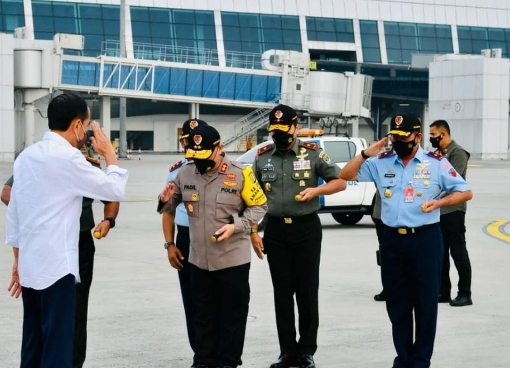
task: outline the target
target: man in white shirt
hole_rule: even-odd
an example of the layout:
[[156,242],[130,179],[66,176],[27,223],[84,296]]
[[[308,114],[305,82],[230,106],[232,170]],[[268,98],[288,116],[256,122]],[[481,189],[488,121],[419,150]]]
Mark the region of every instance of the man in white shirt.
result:
[[24,311],[23,334],[20,368],[70,368],[72,364],[74,321],[76,298],[75,283],[80,281],[78,262],[78,245],[82,199],[86,197],[108,201],[120,201],[124,196],[128,175],[127,170],[119,168],[116,155],[107,137],[96,123],[91,124],[94,135],[91,139],[94,150],[106,159],[107,173],[89,164],[79,149],[85,143],[90,122],[90,111],[84,99],[74,94],[63,94],[53,98],[48,107],[48,123],[50,131],[45,134],[42,140],[25,149],[14,162],[14,182],[7,211],[6,232],[6,243],[12,245],[15,259],[13,267],[12,292],[19,295],[22,290]]

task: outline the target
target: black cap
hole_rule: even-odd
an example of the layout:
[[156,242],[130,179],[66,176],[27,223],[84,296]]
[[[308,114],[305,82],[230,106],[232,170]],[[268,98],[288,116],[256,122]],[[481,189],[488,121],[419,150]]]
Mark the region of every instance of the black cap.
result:
[[191,131],[192,130],[197,127],[200,126],[208,125],[205,121],[198,119],[189,119],[183,123],[181,136],[178,138],[181,139],[188,138]]
[[407,137],[414,132],[421,132],[421,124],[418,118],[414,115],[410,113],[405,112],[396,115],[391,119],[389,135],[397,135]]
[[220,135],[218,131],[213,127],[208,125],[201,125],[194,128],[190,134],[188,145],[187,150],[186,148],[185,158],[190,159],[208,159],[212,154],[216,146],[220,145]]
[[298,118],[295,110],[290,107],[286,105],[280,104],[271,110],[269,117],[269,122],[268,131],[270,132],[276,130],[284,132],[288,132],[291,126],[298,124]]

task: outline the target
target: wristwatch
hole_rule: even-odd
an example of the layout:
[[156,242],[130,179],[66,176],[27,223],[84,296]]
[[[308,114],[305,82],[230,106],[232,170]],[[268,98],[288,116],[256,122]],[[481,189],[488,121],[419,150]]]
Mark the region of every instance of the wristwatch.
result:
[[365,150],[362,150],[361,153],[362,158],[366,160],[367,159],[371,157],[365,154]]
[[107,221],[110,223],[110,227],[112,230],[115,226],[115,218],[113,217],[107,217],[102,221]]
[[257,233],[258,233],[258,229],[250,228],[250,234]]
[[173,246],[176,244],[172,241],[170,242],[165,242],[164,244],[164,248],[167,249],[171,246]]

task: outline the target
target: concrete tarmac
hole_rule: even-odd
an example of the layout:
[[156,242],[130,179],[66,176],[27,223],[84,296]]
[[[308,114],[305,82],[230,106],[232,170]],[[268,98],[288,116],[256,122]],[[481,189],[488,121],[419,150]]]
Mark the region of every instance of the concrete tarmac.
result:
[[[170,267],[164,250],[160,216],[156,212],[155,198],[163,187],[169,167],[178,160],[179,156],[142,155],[142,161],[134,154],[134,160],[121,162],[121,166],[131,170],[126,199],[122,202],[116,228],[106,238],[96,242],[95,268],[89,308],[89,341],[86,368],[138,367],[185,368],[191,365],[192,353],[188,344],[177,272]],[[467,225],[467,241],[473,268],[473,306],[457,308],[440,303],[438,329],[432,367],[451,368],[510,367],[510,361],[510,226],[505,226],[510,218],[510,161],[484,162],[471,162],[467,178],[474,191],[474,199],[468,204]],[[373,300],[373,295],[381,291],[380,273],[375,256],[377,245],[374,225],[367,215],[357,226],[343,226],[336,223],[330,215],[321,215],[323,233],[320,291],[320,316],[319,347],[315,357],[319,368],[390,368],[395,354],[391,336],[391,327],[384,304]],[[251,300],[242,367],[267,368],[279,355],[273,303],[272,285],[266,260],[261,261],[253,255],[251,273]],[[12,268],[12,249],[4,245],[0,250],[0,361],[0,368],[19,367],[22,320],[22,301],[11,299],[6,290]],[[0,180],[6,181],[13,165],[4,163],[0,165]],[[4,205],[0,209],[0,237],[4,239],[5,209]],[[102,219],[102,204],[96,201],[94,208],[96,219]],[[453,285],[458,281],[454,267],[451,272]]]

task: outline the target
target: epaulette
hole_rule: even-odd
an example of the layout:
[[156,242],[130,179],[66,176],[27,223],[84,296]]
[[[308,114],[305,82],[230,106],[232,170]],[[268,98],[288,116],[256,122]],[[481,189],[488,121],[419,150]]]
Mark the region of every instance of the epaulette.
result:
[[257,154],[258,155],[260,155],[273,149],[274,147],[274,145],[272,144],[268,144],[258,149]]
[[86,156],[86,160],[92,164],[93,166],[100,167],[101,165],[101,161],[92,157]]
[[300,141],[299,146],[304,147],[311,150],[316,150],[318,149],[318,145],[315,143],[305,142],[301,142]]
[[180,161],[176,163],[172,166],[170,167],[169,172],[172,172],[184,165],[185,161],[184,160],[180,160]]
[[426,155],[433,158],[438,160],[442,160],[444,157],[443,155],[437,152],[430,152],[430,151],[426,153]]
[[389,150],[378,155],[379,160],[380,159],[393,156],[395,153],[396,152],[392,149],[390,150]]

